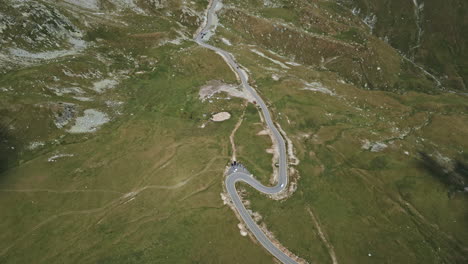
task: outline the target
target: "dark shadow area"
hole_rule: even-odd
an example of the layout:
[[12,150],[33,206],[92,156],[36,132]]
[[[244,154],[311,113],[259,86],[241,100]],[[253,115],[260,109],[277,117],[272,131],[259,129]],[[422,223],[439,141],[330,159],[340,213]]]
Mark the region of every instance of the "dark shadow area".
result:
[[4,175],[3,173],[8,169],[16,165],[18,161],[18,143],[16,138],[11,134],[9,130],[8,125],[2,124],[0,122],[0,183],[2,182]]
[[420,164],[422,168],[426,170],[433,176],[446,186],[449,190],[449,196],[452,196],[454,193],[466,191],[466,188],[468,188],[468,165],[462,161],[457,160],[452,162],[447,163],[443,163],[438,160],[430,155],[424,152],[419,152],[421,160]]

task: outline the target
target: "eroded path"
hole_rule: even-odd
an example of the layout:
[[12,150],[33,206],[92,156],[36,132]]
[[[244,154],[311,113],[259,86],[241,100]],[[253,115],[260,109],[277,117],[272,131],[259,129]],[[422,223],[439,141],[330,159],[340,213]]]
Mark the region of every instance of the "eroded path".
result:
[[216,52],[223,58],[239,78],[243,86],[255,99],[260,109],[266,124],[272,135],[278,149],[279,157],[279,163],[278,180],[276,185],[269,187],[263,185],[258,181],[244,168],[231,167],[225,182],[227,191],[236,209],[248,228],[265,249],[283,263],[297,263],[294,260],[278,248],[267,236],[254,221],[244,206],[236,190],[236,183],[243,182],[248,184],[257,190],[265,194],[276,194],[284,190],[288,186],[287,156],[285,142],[283,138],[273,122],[269,111],[265,103],[255,90],[248,84],[248,75],[240,66],[229,52],[213,46],[204,42],[204,37],[209,36],[214,33],[211,29],[217,21],[216,12],[220,6],[220,0],[212,0],[207,11],[205,24],[195,37],[195,41],[200,45]]

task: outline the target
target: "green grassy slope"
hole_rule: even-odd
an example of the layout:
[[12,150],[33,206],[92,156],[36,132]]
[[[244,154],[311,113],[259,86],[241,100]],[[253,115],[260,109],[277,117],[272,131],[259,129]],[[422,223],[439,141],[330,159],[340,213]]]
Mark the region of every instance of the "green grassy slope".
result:
[[[160,10],[147,9],[147,15],[139,15],[129,10],[120,11],[119,15],[97,15],[85,10],[63,4],[49,5],[69,16],[83,33],[83,40],[89,43],[88,48],[78,54],[26,65],[10,65],[0,77],[0,87],[5,88],[0,94],[2,138],[1,144],[0,201],[2,212],[0,243],[0,263],[244,263],[253,260],[257,263],[271,263],[272,259],[266,251],[240,235],[235,216],[221,200],[223,172],[231,154],[228,137],[245,107],[240,99],[200,102],[198,93],[201,86],[212,80],[236,83],[235,77],[220,57],[188,40],[200,21],[182,12],[183,6],[169,6]],[[86,109],[96,109],[107,114],[111,120],[93,133],[73,134],[66,132],[73,124],[73,120],[63,128],[57,128],[54,122],[64,111],[61,103],[74,103],[77,117]],[[119,85],[102,93],[93,90],[94,83],[106,79],[117,79]],[[209,122],[210,114],[227,109],[233,116],[230,120],[220,123]],[[164,12],[172,12],[188,19],[180,25]],[[66,87],[78,87],[84,92],[56,93]],[[184,40],[169,42],[180,37],[178,30],[187,35]],[[194,8],[206,8],[207,2],[199,1]],[[88,26],[82,25],[79,16],[87,17]],[[47,51],[46,47],[37,45],[38,52]],[[79,101],[78,96],[90,98],[90,101]],[[18,38],[25,34],[16,32]]]
[[[37,12],[37,17],[22,16],[32,7],[13,8],[7,5],[0,7],[0,14],[14,13],[21,23],[13,21],[1,37],[0,58],[0,202],[3,217],[0,226],[0,263],[273,263],[273,259],[258,243],[240,235],[237,216],[222,202],[223,173],[232,153],[229,136],[243,113],[243,121],[235,136],[238,157],[261,182],[269,183],[273,156],[265,151],[272,145],[267,135],[256,135],[263,129],[256,107],[237,98],[199,101],[199,88],[214,79],[230,84],[238,83],[235,76],[219,56],[196,45],[190,39],[200,22],[208,1],[134,1],[142,11],[119,7],[115,0],[100,1],[104,14],[62,2],[36,1],[55,13]],[[210,43],[230,51],[249,72],[251,84],[266,101],[274,117],[292,141],[298,159],[298,187],[291,197],[276,202],[243,185],[250,207],[262,216],[261,221],[286,248],[311,263],[331,263],[329,249],[320,236],[314,217],[333,248],[339,263],[465,263],[467,259],[467,183],[468,146],[465,139],[468,121],[466,95],[445,92],[417,66],[402,57],[399,49],[439,78],[447,74],[442,84],[450,90],[458,89],[463,73],[463,36],[453,22],[463,16],[462,11],[448,22],[452,38],[442,49],[438,43],[446,33],[438,29],[434,42],[429,41],[429,26],[425,29],[420,48],[410,51],[407,44],[415,41],[411,3],[395,2],[385,9],[380,2],[353,1],[340,5],[331,1],[225,0],[216,34]],[[36,53],[72,48],[67,35],[54,35],[54,31],[45,31],[57,45],[53,46],[39,37],[35,43],[27,42],[31,27],[63,20],[64,16],[88,45],[74,54],[46,60],[19,61],[10,55],[10,49],[21,48]],[[95,109],[107,114],[110,120],[93,133],[75,134],[66,132],[87,109]],[[232,119],[218,123],[208,121],[212,113],[228,110]],[[57,120],[69,114],[67,104],[73,104],[73,116],[68,124],[58,129]],[[94,87],[102,80],[114,80],[117,86],[101,92]],[[363,20],[371,11],[378,17],[373,33]],[[393,23],[390,15],[399,14],[412,23]],[[425,19],[438,9],[427,2],[424,8]],[[350,11],[357,6],[362,9],[357,17]]]
[[[329,16],[315,15],[316,24],[325,37],[334,36],[346,45],[364,41],[366,47],[350,53],[358,58],[367,52],[376,52],[367,60],[362,60],[362,67],[355,67],[342,58],[350,55],[344,54],[327,64],[321,63],[337,56],[330,48],[335,45],[300,32],[308,25],[301,26],[302,15],[283,17],[290,12],[302,12],[280,1],[274,1],[275,8],[285,8],[284,12],[275,11],[276,19],[266,9],[273,7],[246,1],[240,4],[230,2],[232,9],[226,9],[223,14],[225,28],[218,33],[238,46],[226,46],[251,73],[252,83],[271,106],[276,119],[293,141],[300,163],[297,167],[300,177],[297,190],[289,199],[280,202],[272,200],[247,187],[250,209],[263,215],[261,220],[283,245],[297,255],[313,263],[331,263],[329,252],[321,238],[309,210],[314,213],[336,254],[339,263],[440,263],[465,263],[467,254],[467,196],[464,190],[468,176],[464,169],[467,163],[466,153],[468,146],[463,138],[466,133],[467,107],[466,96],[440,92],[434,82],[419,72],[385,42],[373,38],[364,25],[350,16],[348,22],[355,30],[340,24],[334,19],[339,13],[344,20],[347,9],[324,1],[317,1],[318,9],[311,4],[310,9]],[[381,84],[394,82],[397,92],[369,91],[360,82],[345,78],[346,74],[359,72],[367,75],[374,88],[386,90]],[[308,82],[329,90],[332,94],[304,90]],[[287,65],[287,69],[252,52],[253,48],[262,51],[266,56]],[[377,64],[381,70],[372,65],[376,55],[388,51]],[[389,76],[378,77],[380,70]],[[297,65],[285,64],[289,61],[300,63]],[[306,2],[292,1],[306,6]],[[308,39],[302,46],[302,38]],[[380,144],[386,145],[383,149],[379,149]],[[245,20],[250,23],[238,23]]]
[[[364,18],[375,16],[375,26],[373,33],[382,38],[387,38],[390,44],[425,67],[432,73],[441,79],[446,88],[457,90],[466,90],[468,76],[466,71],[468,58],[466,56],[467,43],[466,39],[468,22],[466,16],[468,9],[467,2],[458,0],[442,1],[425,0],[421,1],[390,1],[382,0],[376,1],[352,0],[350,1],[340,1],[347,6],[360,11],[358,15]],[[416,9],[415,2],[418,6]]]

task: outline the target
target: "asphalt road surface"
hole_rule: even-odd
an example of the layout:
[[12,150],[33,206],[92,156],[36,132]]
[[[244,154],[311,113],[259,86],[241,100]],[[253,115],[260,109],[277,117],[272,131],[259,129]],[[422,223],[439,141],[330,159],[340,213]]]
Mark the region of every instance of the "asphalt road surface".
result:
[[219,48],[213,46],[204,42],[203,38],[213,25],[215,18],[216,6],[220,0],[213,0],[208,10],[206,24],[195,37],[195,41],[200,45],[216,52],[225,59],[228,64],[237,74],[246,90],[252,94],[261,110],[266,124],[272,133],[277,143],[279,156],[279,170],[278,181],[276,185],[271,187],[264,186],[260,182],[253,178],[249,172],[245,168],[238,169],[234,167],[231,168],[225,182],[227,190],[235,207],[241,216],[247,226],[256,238],[263,246],[268,251],[283,263],[297,263],[274,245],[258,226],[252,218],[242,203],[235,187],[237,182],[244,182],[261,192],[267,194],[276,194],[287,188],[288,183],[287,162],[287,156],[285,142],[278,130],[273,123],[269,110],[262,99],[254,89],[248,84],[248,75],[237,63],[231,54]]

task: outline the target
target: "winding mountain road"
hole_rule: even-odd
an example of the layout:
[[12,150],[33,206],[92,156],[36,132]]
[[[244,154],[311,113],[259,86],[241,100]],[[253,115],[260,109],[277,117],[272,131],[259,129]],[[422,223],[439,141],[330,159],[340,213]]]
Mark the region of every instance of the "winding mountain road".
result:
[[255,222],[244,206],[236,190],[236,183],[240,182],[244,182],[261,192],[267,194],[275,194],[280,192],[287,188],[288,183],[287,162],[287,156],[285,142],[272,120],[270,113],[265,103],[255,90],[249,85],[247,73],[242,69],[231,54],[221,49],[205,43],[203,39],[211,29],[216,18],[217,5],[220,4],[220,0],[212,0],[207,12],[206,23],[196,36],[195,40],[199,45],[214,51],[224,58],[231,68],[235,71],[244,87],[255,99],[260,108],[267,126],[273,135],[278,147],[279,159],[279,170],[278,181],[276,185],[271,187],[264,186],[258,181],[245,169],[241,167],[231,167],[225,182],[228,194],[229,194],[235,207],[249,229],[256,238],[262,245],[268,251],[279,260],[283,263],[296,263],[293,259],[288,256],[276,246],[272,243]]

